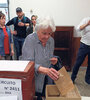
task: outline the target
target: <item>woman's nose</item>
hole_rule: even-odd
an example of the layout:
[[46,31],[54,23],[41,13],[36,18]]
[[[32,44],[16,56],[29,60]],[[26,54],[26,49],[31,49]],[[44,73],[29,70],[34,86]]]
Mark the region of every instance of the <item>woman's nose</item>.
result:
[[48,35],[46,35],[47,40],[50,36]]

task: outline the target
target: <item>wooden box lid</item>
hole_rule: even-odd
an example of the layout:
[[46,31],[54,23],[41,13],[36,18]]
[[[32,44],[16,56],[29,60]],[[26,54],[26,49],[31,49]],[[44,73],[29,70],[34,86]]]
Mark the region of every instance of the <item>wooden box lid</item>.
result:
[[0,76],[11,76],[16,77],[14,76],[19,76],[23,77],[24,76],[28,76],[32,70],[33,68],[34,70],[34,62],[30,61],[17,61],[13,60],[15,61],[5,60],[1,60],[0,63]]

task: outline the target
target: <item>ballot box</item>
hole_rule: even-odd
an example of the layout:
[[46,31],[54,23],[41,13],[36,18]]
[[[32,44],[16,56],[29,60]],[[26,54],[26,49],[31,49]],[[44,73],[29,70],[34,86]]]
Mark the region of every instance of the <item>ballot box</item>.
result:
[[75,86],[74,90],[71,91],[66,94],[68,95],[63,96],[61,95],[56,85],[47,85],[46,88],[46,100],[81,100],[81,97],[78,90],[76,86]]
[[33,98],[35,94],[35,84],[34,69],[34,62],[28,61],[17,61],[1,60],[0,63],[0,97],[6,97],[7,95],[7,100],[9,96],[17,96],[17,100],[33,100]]
[[71,79],[64,66],[58,71],[59,73],[59,79],[53,82],[55,82],[55,85],[47,85],[46,88],[46,100],[81,100],[81,97],[77,88],[73,83]]

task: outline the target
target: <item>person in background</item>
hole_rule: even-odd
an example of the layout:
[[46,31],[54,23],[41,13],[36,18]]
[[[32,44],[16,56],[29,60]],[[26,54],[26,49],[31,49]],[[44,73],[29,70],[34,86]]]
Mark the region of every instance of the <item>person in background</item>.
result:
[[78,26],[78,30],[81,31],[82,31],[82,36],[80,42],[80,46],[77,56],[76,62],[73,69],[71,77],[71,78],[74,83],[78,73],[78,71],[86,56],[88,55],[88,64],[85,77],[85,80],[87,84],[90,84],[90,17],[86,17],[88,18],[84,18],[80,24]]
[[37,19],[36,15],[32,15],[31,18],[31,19],[33,26],[33,32],[35,32],[35,31],[36,19]]
[[27,25],[28,27],[31,22],[29,18],[25,16],[21,8],[19,7],[17,7],[16,10],[17,17],[12,18],[6,25],[9,26],[10,25],[14,25],[14,31],[12,32],[14,41],[14,43],[16,51],[16,56],[17,58],[16,59],[18,60],[20,55],[22,54],[21,50],[22,52],[22,47],[25,39],[26,37],[26,31]]
[[6,25],[5,27],[5,20],[6,22],[5,13],[4,15],[1,11],[0,13],[0,60],[10,60],[10,56],[13,56],[14,54],[13,47],[13,43],[10,30]]
[[51,35],[55,30],[56,28],[54,22],[52,18],[48,16],[49,17],[46,17],[38,19],[38,20],[35,27],[35,32],[33,34],[29,34],[26,38],[22,49],[22,60],[27,60],[36,62],[35,63],[35,89],[36,95],[37,97],[38,95],[37,100],[42,100],[41,96],[45,96],[45,87],[48,82],[48,75],[51,79],[56,80],[60,77],[59,76],[58,70],[57,72],[54,68],[49,68],[51,64],[55,65],[57,62],[57,57],[56,59],[53,55],[54,49],[54,40],[51,36]]
[[27,35],[28,35],[35,32],[35,28],[37,16],[36,15],[32,15],[31,18],[32,25],[31,23],[27,29]]

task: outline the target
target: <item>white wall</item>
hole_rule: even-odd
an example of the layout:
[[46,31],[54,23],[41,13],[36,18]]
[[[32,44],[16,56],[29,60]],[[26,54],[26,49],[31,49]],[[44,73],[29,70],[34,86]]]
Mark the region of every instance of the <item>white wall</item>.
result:
[[[15,11],[16,7],[21,7],[23,10],[25,14],[25,15],[30,17],[32,14],[36,14],[38,16],[50,15],[53,16],[56,26],[74,26],[76,27],[84,17],[90,16],[90,11],[89,13],[90,5],[90,0],[10,0],[10,18],[11,18],[15,16],[16,16],[16,12]],[[33,10],[33,13],[30,13],[30,10]],[[74,36],[78,36],[80,35],[77,35],[75,32]]]

